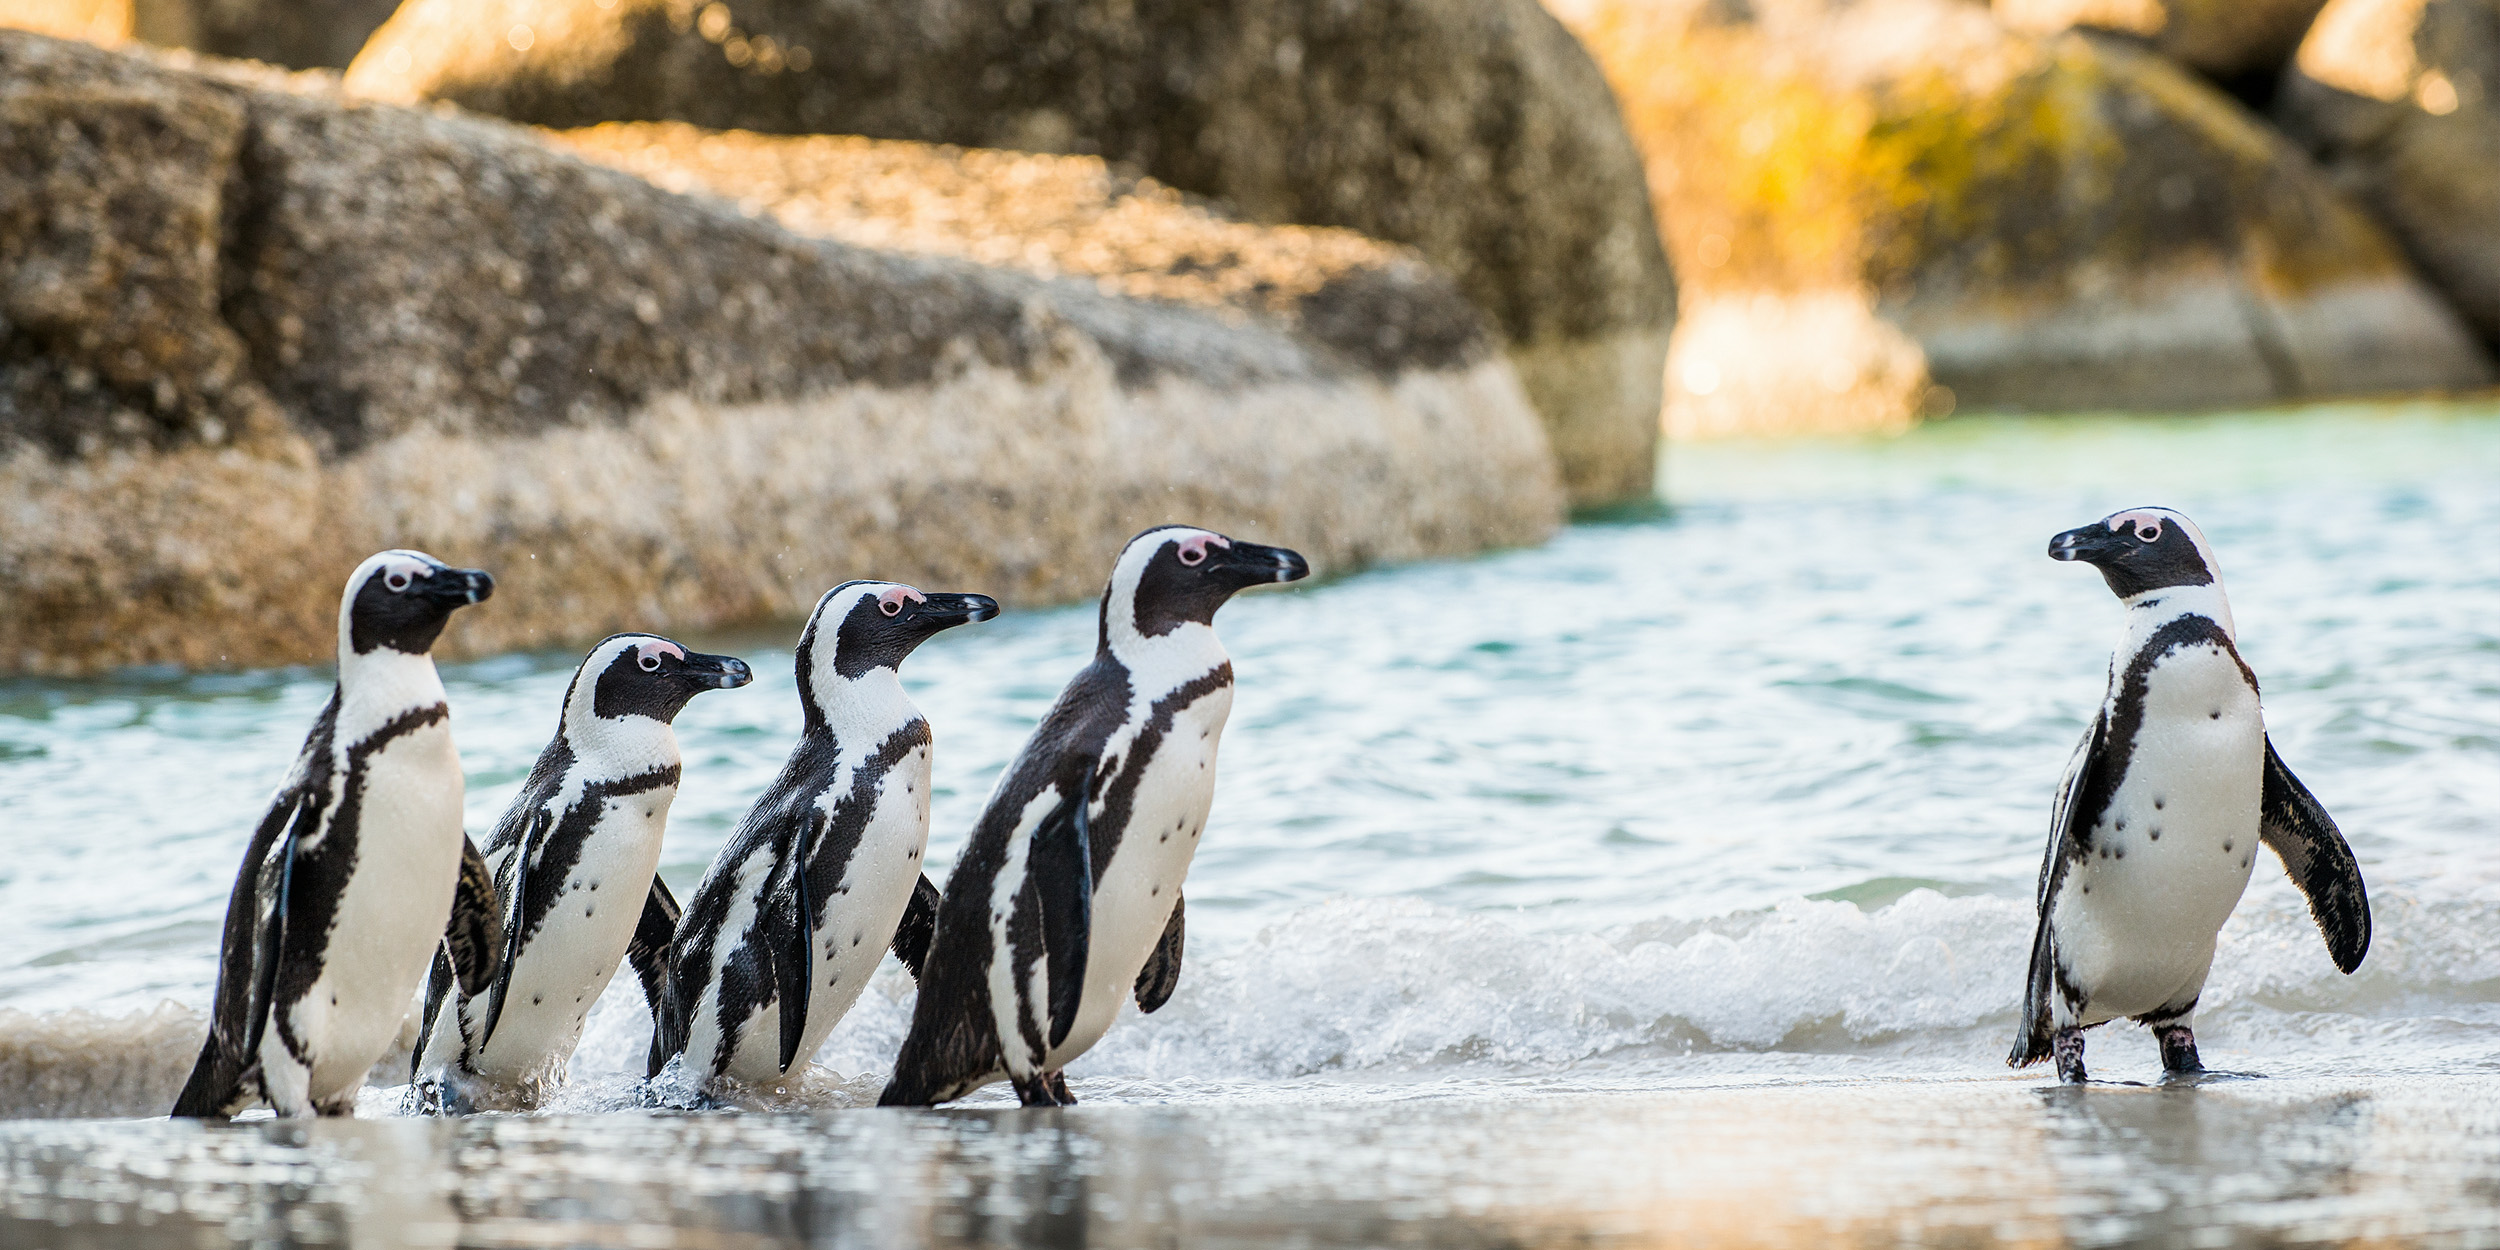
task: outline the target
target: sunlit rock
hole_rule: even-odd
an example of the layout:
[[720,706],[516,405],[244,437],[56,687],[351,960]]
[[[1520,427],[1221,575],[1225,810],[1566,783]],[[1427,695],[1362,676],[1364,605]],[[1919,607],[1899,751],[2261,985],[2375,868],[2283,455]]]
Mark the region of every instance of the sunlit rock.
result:
[[2339,0],[2329,5],[2302,46],[2277,105],[2278,120],[2321,159],[2339,182],[2369,205],[2387,223],[2428,278],[2446,293],[2489,346],[2500,351],[2500,4],[2490,0]]
[[374,548],[414,545],[496,573],[495,613],[455,629],[449,642],[468,652],[639,629],[692,628],[801,612],[826,585],[859,574],[974,588],[1026,604],[1094,594],[1106,554],[1143,526],[1179,517],[1298,547],[1328,569],[1537,540],[1559,520],[1562,498],[1543,430],[1490,332],[1450,281],[1407,253],[1320,231],[1268,250],[1352,248],[1351,261],[1284,265],[1322,273],[1283,315],[1260,303],[1129,298],[1098,284],[813,237],[583,161],[510,124],[336,99],[316,81],[214,63],[195,70],[34,35],[0,34],[0,320],[0,670],[64,671],[133,663],[237,664],[313,660],[333,646],[336,578]]
[[164,47],[188,48],[227,57],[246,58],[294,68],[344,68],[367,38],[397,7],[397,0],[0,0],[0,25],[114,46],[133,39]]
[[2278,71],[2293,54],[2325,0],[1993,0],[1994,12],[2012,28],[2043,34],[2079,29],[2134,37],[2164,56],[2223,81]]
[[1939,0],[1763,0],[1744,7],[1704,0],[1556,0],[1606,66],[1641,143],[1686,300],[1669,377],[1669,428],[1688,432],[1898,427],[1922,415],[1955,410],[2167,409],[2477,385],[2491,378],[2488,362],[2456,316],[2419,281],[2399,251],[2292,147],[2218,92],[2160,58],[2072,35],[2038,39],[2009,32],[1982,8]]
[[835,133],[1109,157],[1186,192],[1219,198],[1253,221],[1338,226],[1413,246],[1449,273],[1494,323],[1549,429],[1574,499],[1586,503],[1647,493],[1653,470],[1661,367],[1675,290],[1620,116],[1588,54],[1532,0],[1051,0],[1005,5],[926,0],[411,0],[370,42],[346,76],[349,90],[382,100],[448,100],[476,110],[558,127],[653,119],[782,133]]

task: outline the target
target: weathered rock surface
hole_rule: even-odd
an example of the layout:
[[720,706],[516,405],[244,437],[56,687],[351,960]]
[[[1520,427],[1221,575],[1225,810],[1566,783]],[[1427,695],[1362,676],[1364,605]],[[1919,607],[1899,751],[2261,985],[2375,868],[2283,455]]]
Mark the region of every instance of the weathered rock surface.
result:
[[2317,154],[2340,183],[2366,202],[2390,227],[2429,279],[2437,284],[2495,351],[2500,351],[2500,0],[2334,0],[2303,44],[2277,104],[2277,114],[2285,128]]
[[0,0],[0,25],[113,46],[134,38],[163,47],[178,47],[296,68],[345,68],[370,34],[397,8],[397,0]]
[[1486,327],[1473,306],[1451,296],[1448,279],[1414,252],[1338,228],[1254,226],[1155,182],[1116,172],[1099,157],[1053,155],[838,136],[788,136],[704,130],[680,123],[612,123],[550,136],[585,157],[678,192],[715,195],[798,233],[885,250],[952,257],[1049,278],[1085,278],[1103,294],[1235,312],[1289,327],[1381,369],[1458,364],[1483,353]]
[[2164,56],[2222,81],[2278,71],[2291,57],[2326,0],[1992,0],[1995,13],[2011,28],[2037,34],[2079,29],[2132,37]]
[[778,133],[834,133],[1108,157],[1187,192],[1220,198],[1254,221],[1338,226],[1413,246],[1450,273],[1496,324],[1550,431],[1574,497],[1587,502],[1647,493],[1653,469],[1659,378],[1675,297],[1633,150],[1603,81],[1583,49],[1532,0],[1046,0],[1010,5],[894,0],[411,0],[370,42],[346,76],[350,91],[392,101],[449,100],[480,111],[560,127],[659,119]]
[[1760,0],[1743,10],[1705,0],[1590,0],[1568,13],[1608,68],[1645,152],[1687,305],[1669,370],[1671,433],[1892,427],[1950,409],[2166,409],[2476,385],[2491,378],[2488,362],[2454,314],[2421,282],[2396,247],[2296,149],[2213,89],[2159,58],[2068,34],[2041,40],[2007,31],[1982,8],[1936,0]]
[[1559,520],[1551,449],[1495,342],[1448,281],[1400,257],[1369,271],[1368,300],[1412,304],[1401,323],[1442,328],[1412,356],[1342,349],[1360,335],[1264,316],[1107,296],[1092,285],[814,239],[580,160],[506,124],[337,100],[310,82],[212,64],[202,72],[36,36],[0,32],[0,670],[63,671],[137,662],[250,663],[319,659],[332,645],[337,580],[370,549],[409,544],[498,574],[496,602],[455,628],[454,645],[473,650],[797,613],[834,580],[867,574],[979,589],[1029,603],[1091,595],[1117,543],[1142,526],[1178,516],[1297,546],[1326,568],[1534,540]]

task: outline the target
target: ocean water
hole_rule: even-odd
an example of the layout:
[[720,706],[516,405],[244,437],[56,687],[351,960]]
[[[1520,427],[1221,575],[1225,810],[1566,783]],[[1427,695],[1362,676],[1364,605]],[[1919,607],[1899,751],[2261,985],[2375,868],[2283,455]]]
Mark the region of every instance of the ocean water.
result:
[[[1475,1091],[1564,1095],[1851,1078],[1920,1081],[2002,1075],[2031,927],[2030,898],[2058,774],[2100,696],[2121,610],[2091,570],[2045,559],[2048,536],[2127,505],[2168,504],[2196,518],[2216,549],[2277,748],[2346,830],[2370,884],[2377,938],[2358,975],[2341,976],[2270,855],[2224,934],[2198,1028],[2209,1065],[2289,1077],[2500,1074],[2500,404],[2349,407],[2233,417],[1960,419],[1893,440],[1679,446],[1669,460],[1671,512],[1573,527],[1542,548],[1341,576],[1241,596],[1218,620],[1240,680],[1212,818],[1188,883],[1190,949],[1177,996],[1151,1018],[1129,1013],[1069,1074],[1087,1103],[1363,1102]],[[244,839],[329,690],[326,670],[130,674],[88,681],[0,681],[0,1065],[11,1115],[136,1114],[179,1083],[213,987],[218,921]],[[1091,607],[1016,612],[925,645],[904,673],[937,736],[931,873],[941,879],[998,770],[1093,644]],[[789,627],[686,640],[754,663],[754,686],[700,696],[678,720],[686,764],[662,863],[682,898],[796,736]],[[537,653],[444,666],[475,833],[490,828],[549,736],[576,653]],[[911,982],[891,960],[800,1082],[766,1101],[829,1109],[872,1098],[909,1019]],[[597,1006],[559,1112],[623,1107],[649,1026],[629,974]],[[2150,1038],[2117,1025],[2092,1035],[2095,1075],[2147,1079],[2159,1068]],[[397,1095],[377,1084],[363,1110],[386,1115]]]

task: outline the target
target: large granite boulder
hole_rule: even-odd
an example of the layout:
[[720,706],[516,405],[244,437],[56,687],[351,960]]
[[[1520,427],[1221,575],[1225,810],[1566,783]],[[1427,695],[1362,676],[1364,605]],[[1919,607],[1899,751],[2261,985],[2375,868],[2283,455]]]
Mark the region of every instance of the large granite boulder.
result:
[[2036,34],[2078,29],[2128,37],[2171,59],[2224,82],[2256,76],[2269,80],[2291,57],[2326,0],[1993,0],[1994,11],[2008,26]]
[[132,38],[165,47],[189,48],[228,57],[253,59],[295,68],[344,68],[370,35],[397,7],[397,0],[0,0],[0,25],[114,46]]
[[1510,356],[1547,421],[1574,499],[1591,502],[1647,493],[1653,469],[1661,364],[1675,293],[1633,150],[1603,80],[1583,49],[1532,0],[1048,0],[994,6],[941,0],[744,0],[735,6],[678,0],[412,0],[374,36],[346,76],[350,91],[392,101],[449,100],[475,110],[558,127],[660,119],[782,133],[833,133],[1110,157],[1186,192],[1220,198],[1254,221],[1338,226],[1413,246],[1449,272],[1506,337]]
[[[1291,544],[1329,568],[1536,540],[1558,523],[1562,499],[1544,433],[1493,336],[1449,279],[1400,252],[1341,267],[1348,291],[1312,280],[1294,318],[1106,294],[1094,284],[812,238],[581,160],[512,125],[334,98],[318,82],[217,64],[198,71],[33,35],[0,32],[0,671],[69,671],[131,662],[254,663],[318,659],[332,646],[337,581],[369,550],[407,544],[497,573],[499,595],[452,640],[467,651],[590,637],[616,628],[687,628],[800,612],[826,584],[864,574],[975,588],[1027,603],[1090,596],[1109,553],[1135,529],[1177,516]],[[1357,326],[1366,308],[1399,328],[1404,351]]]
[[2490,347],[2500,351],[2500,0],[2334,0],[2303,44],[2276,106],[2277,118],[2390,227],[2425,274],[2444,291]]
[[1647,158],[1687,305],[1669,371],[1670,431],[1886,428],[1949,410],[2175,409],[2483,384],[2491,368],[2456,316],[2417,278],[2398,249],[2293,147],[2214,89],[2160,58],[2071,34],[2040,39],[2009,32],[1983,8],[1941,0],[1754,0],[1583,0],[1566,11],[1609,69]]

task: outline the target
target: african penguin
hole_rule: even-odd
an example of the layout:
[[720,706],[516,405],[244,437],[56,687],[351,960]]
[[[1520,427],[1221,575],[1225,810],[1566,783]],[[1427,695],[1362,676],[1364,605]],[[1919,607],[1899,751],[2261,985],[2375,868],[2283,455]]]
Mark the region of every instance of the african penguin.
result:
[[368,1071],[396,1042],[410,1002],[437,947],[448,945],[463,983],[478,987],[493,975],[498,941],[494,895],[462,824],[463,772],[450,734],[445,693],[429,652],[453,610],[489,597],[494,583],[485,572],[451,568],[422,553],[395,549],[364,560],[348,581],[340,608],[337,685],[249,842],[229,903],[209,1037],[171,1113],[178,1117],[227,1117],[260,1102],[284,1116],[350,1114]]
[[1241,542],[1201,529],[1167,526],[1140,533],[1120,554],[1101,600],[1096,656],[1068,685],[998,782],[945,890],[911,1026],[880,1105],[927,1105],[956,1098],[1004,1076],[1027,1106],[1072,1104],[1062,1070],[1104,1035],[1132,987],[1142,1012],[1159,1008],[1178,983],[1183,935],[1182,884],[1211,805],[1218,740],[1231,704],[1233,671],[1211,619],[1234,592],[1307,576],[1308,563],[1293,551]]
[[2366,893],[2352,852],[2329,815],[2279,760],[2263,726],[2257,681],[2235,647],[2235,628],[2211,552],[2197,527],[2175,511],[2144,507],[2056,535],[2047,552],[2054,560],[2092,563],[2127,608],[2126,629],[2110,666],[2107,692],[2060,785],[2037,895],[2037,920],[2021,1028],[2008,1062],[2019,1068],[2053,1056],[2062,1081],[2085,1081],[2083,1030],[2125,1016],[2153,1028],[2167,1074],[2201,1072],[2191,1021],[2215,953],[2217,934],[2245,889],[2259,841],[2274,849],[2306,899],[2337,967],[2348,974],[2361,963],[2372,933]]
[[503,906],[503,958],[490,990],[476,996],[459,992],[449,959],[438,956],[428,987],[412,1081],[413,1106],[421,1110],[529,1109],[561,1085],[589,1011],[624,958],[631,962],[655,1004],[678,907],[656,872],[667,816],[680,778],[681,758],[672,720],[697,693],[747,685],[753,674],[739,659],[692,652],[677,642],[651,634],[619,634],[598,643],[581,663],[567,688],[556,732],[490,839],[484,855]]
[[694,893],[668,956],[670,972],[648,1062],[652,1077],[682,1053],[686,1076],[706,1086],[726,1076],[751,1085],[771,1085],[815,1052],[856,999],[889,945],[917,977],[935,919],[937,892],[921,873],[929,822],[932,731],[902,687],[898,667],[921,642],[948,628],[997,616],[997,602],[977,594],[930,594],[895,583],[852,580],[819,599],[794,656],[804,729],[784,768],[740,824]]

